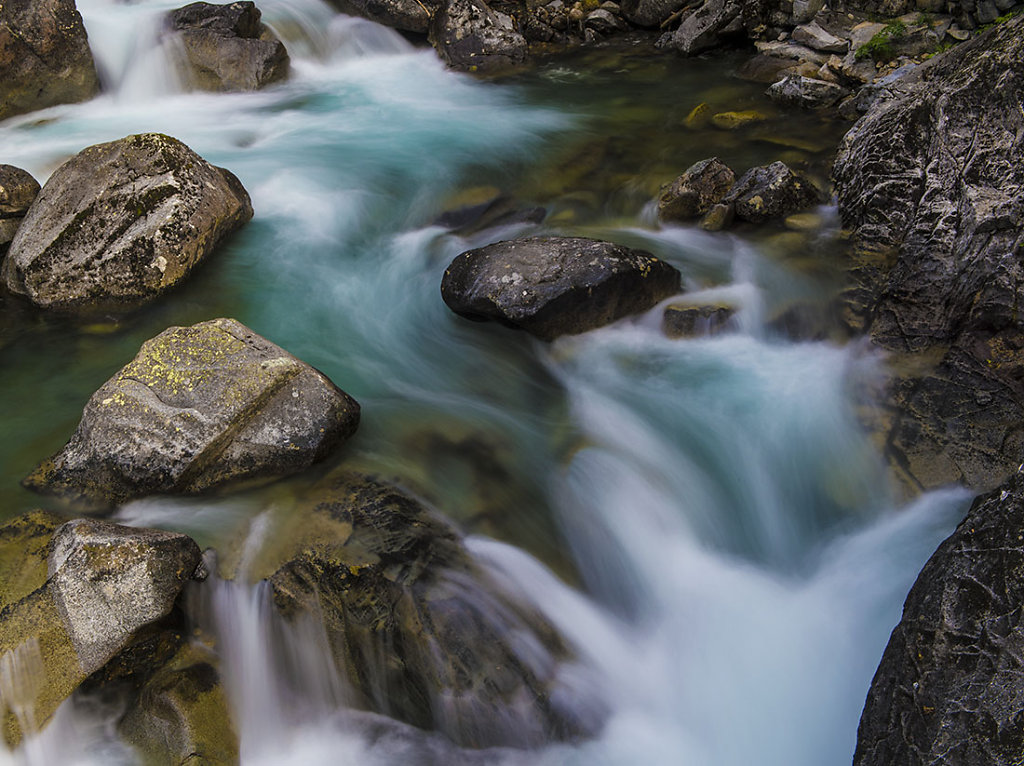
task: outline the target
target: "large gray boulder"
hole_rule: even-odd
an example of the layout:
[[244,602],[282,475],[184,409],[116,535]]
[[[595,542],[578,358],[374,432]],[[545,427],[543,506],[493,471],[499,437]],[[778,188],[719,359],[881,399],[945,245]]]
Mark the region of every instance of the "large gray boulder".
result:
[[450,0],[434,12],[429,31],[429,39],[444,61],[451,67],[458,70],[485,73],[501,72],[523,64],[527,56],[527,42],[508,15],[492,9],[482,0]]
[[143,134],[89,147],[58,168],[48,180],[20,226],[1,269],[3,280],[12,292],[23,295],[40,307],[72,312],[123,310],[135,307],[163,293],[181,281],[229,235],[253,216],[249,196],[233,173],[209,164],[177,139],[159,134]]
[[586,332],[626,316],[648,310],[665,298],[679,292],[681,277],[676,269],[648,253],[612,243],[583,238],[536,237],[501,242],[461,253],[446,270],[441,285],[442,299],[456,314],[478,321],[493,320],[528,332],[544,340],[552,340],[561,335]]
[[245,1],[221,5],[202,2],[193,3],[168,13],[167,20],[169,29],[177,35],[181,44],[174,49],[180,52],[179,68],[186,82],[197,89],[215,91],[252,91],[285,79],[289,72],[289,57],[283,44],[266,25],[261,23],[261,13],[252,2]]
[[775,83],[767,89],[766,93],[772,100],[785,105],[811,109],[822,109],[834,106],[843,98],[849,95],[849,91],[838,84],[824,81],[819,79],[795,75],[790,75]]
[[640,27],[657,27],[686,5],[685,0],[624,0],[620,4],[621,15],[630,22]]
[[0,164],[0,255],[7,251],[7,247],[14,237],[27,211],[40,191],[40,184],[26,171],[10,165]]
[[1020,537],[1024,524],[1024,475],[1019,472],[992,494],[978,498],[962,523],[928,561],[906,599],[901,620],[894,630],[868,693],[859,728],[854,766],[928,766],[938,764],[1009,766],[1019,763],[1024,746],[1024,679],[1020,670],[1024,651],[1024,543]]
[[144,344],[137,356],[91,396],[78,427],[68,444],[24,480],[30,489],[101,507],[149,494],[197,493],[226,484],[275,477],[301,471],[322,458],[357,429],[360,406],[322,374],[232,319],[218,319],[187,327],[172,327]]
[[330,4],[340,12],[369,19],[377,23],[403,31],[425,34],[429,31],[431,16],[442,4],[439,0],[329,0]]
[[743,35],[744,30],[742,19],[742,3],[731,0],[704,0],[703,4],[684,18],[671,37],[671,46],[684,55],[694,55],[716,47],[731,36]]
[[356,705],[439,733],[464,747],[537,746],[554,739],[571,739],[593,733],[603,715],[604,705],[562,678],[580,677],[573,651],[555,628],[530,604],[474,561],[454,528],[401,489],[366,476],[343,472],[324,479],[277,519],[261,552],[244,555],[249,577],[268,579],[275,607],[287,621],[321,620],[332,655],[358,695]]
[[0,120],[16,115],[60,104],[88,100],[99,92],[99,83],[84,26],[73,0],[4,0],[0,5]]
[[[0,527],[0,540],[8,543],[23,538],[27,544],[20,556],[9,550],[4,564],[25,571],[19,589],[6,591],[0,606],[0,654],[7,655],[20,674],[6,681],[2,703],[3,733],[8,744],[17,744],[23,735],[20,721],[33,720],[38,728],[44,726],[62,701],[92,675],[129,646],[144,627],[158,623],[169,615],[185,583],[194,577],[202,577],[201,552],[194,541],[182,534],[125,527],[97,520],[73,520],[56,527],[52,516],[37,512]],[[30,584],[35,586],[30,592],[22,592]]]
[[904,481],[912,488],[930,488],[958,480],[981,490],[993,487],[1018,466],[1024,446],[1024,352],[1024,326],[1018,306],[1024,283],[1024,118],[1020,107],[1024,84],[1024,17],[1018,17],[928,62],[891,84],[841,143],[833,172],[843,224],[854,231],[854,269],[846,304],[850,325],[865,329],[878,346],[903,356],[893,388],[896,409],[878,426]]

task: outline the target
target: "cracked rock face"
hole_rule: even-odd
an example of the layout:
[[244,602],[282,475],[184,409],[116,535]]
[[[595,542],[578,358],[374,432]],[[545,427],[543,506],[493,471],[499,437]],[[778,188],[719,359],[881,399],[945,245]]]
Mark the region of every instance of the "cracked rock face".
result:
[[583,238],[535,237],[501,242],[462,253],[448,267],[442,281],[441,290],[444,301],[456,314],[477,321],[495,320],[511,327],[522,329],[543,340],[552,340],[561,335],[581,333],[607,324],[623,317],[648,310],[662,300],[680,291],[681,276],[676,269],[648,253],[611,243]]
[[236,2],[225,5],[197,2],[171,12],[167,16],[170,28],[180,36],[182,57],[179,63],[185,80],[198,89],[214,91],[253,91],[287,78],[290,64],[285,46],[267,26],[261,23],[261,13],[252,2]]
[[0,538],[4,543],[25,542],[22,554],[4,559],[7,566],[19,565],[35,586],[31,591],[7,589],[0,604],[0,655],[11,672],[0,679],[0,703],[5,741],[14,745],[22,736],[19,720],[32,720],[42,728],[61,702],[90,676],[132,643],[141,629],[168,617],[185,582],[200,574],[201,553],[195,542],[183,534],[131,528],[91,519],[81,519],[58,524],[54,516],[35,511],[0,527]]
[[303,470],[326,455],[355,431],[359,421],[359,405],[319,372],[232,319],[218,319],[188,327],[174,327],[145,343],[137,356],[91,396],[76,432],[64,449],[38,467],[24,482],[27,487],[48,494],[57,494],[88,505],[104,507],[149,494],[196,493],[229,483],[278,477]]
[[0,5],[0,120],[51,106],[88,100],[99,92],[99,83],[85,28],[73,0],[4,0]]
[[893,632],[871,686],[860,723],[854,766],[924,766],[928,764],[1018,764],[1024,749],[1024,685],[1020,663],[1024,652],[1024,628],[1021,618],[1024,607],[1024,474],[1018,473],[990,495],[979,497],[958,529],[943,542],[921,572],[905,603],[902,619]]
[[899,376],[894,384],[895,413],[879,429],[907,484],[919,490],[957,481],[982,490],[995,486],[1019,464],[1024,442],[1024,330],[1019,308],[1024,282],[1024,110],[1024,16],[1009,21],[934,59],[894,83],[845,137],[832,170],[843,224],[855,232],[853,281],[846,300],[849,324],[867,330],[876,344],[898,355]]
[[214,250],[225,237],[253,217],[248,194],[233,173],[209,164],[177,139],[159,134],[140,134],[85,149],[55,171],[43,187],[15,235],[1,273],[8,288],[43,308],[82,313],[134,308],[174,287]]

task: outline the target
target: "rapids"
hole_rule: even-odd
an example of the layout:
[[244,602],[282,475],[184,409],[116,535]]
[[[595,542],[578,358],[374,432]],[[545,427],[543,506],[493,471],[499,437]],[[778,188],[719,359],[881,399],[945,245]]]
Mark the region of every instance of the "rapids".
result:
[[[738,170],[776,159],[803,162],[822,175],[843,127],[810,115],[779,117],[757,87],[729,77],[739,57],[683,62],[613,50],[563,56],[516,76],[483,82],[446,71],[434,54],[377,25],[337,14],[319,0],[262,0],[258,6],[292,53],[293,76],[284,84],[252,95],[183,93],[160,37],[159,14],[181,3],[164,0],[78,0],[106,91],[96,100],[17,117],[0,124],[1,161],[28,169],[42,182],[63,159],[89,145],[144,131],[167,132],[238,175],[253,197],[256,217],[182,289],[132,318],[83,326],[21,313],[0,321],[0,361],[7,404],[0,416],[0,508],[11,517],[40,503],[17,485],[21,477],[68,438],[90,393],[166,326],[230,315],[322,370],[363,405],[362,429],[335,461],[400,479],[467,530],[473,556],[561,627],[583,660],[573,687],[601,701],[609,720],[595,740],[528,753],[500,750],[460,756],[473,763],[737,766],[836,766],[849,763],[865,692],[907,591],[923,563],[960,518],[968,498],[958,491],[937,491],[899,509],[877,452],[858,425],[857,409],[885,366],[854,345],[791,341],[764,327],[788,302],[833,291],[834,228],[810,238],[710,235],[688,227],[657,227],[649,205],[658,188],[695,161],[717,153]],[[468,247],[535,231],[593,236],[644,247],[681,268],[691,294],[740,306],[737,329],[713,338],[669,341],[659,331],[660,311],[548,346],[495,326],[469,324],[451,316],[439,298],[440,275],[451,258]],[[385,764],[453,761],[443,743],[415,744],[406,731],[346,710],[347,690],[331,669],[316,625],[289,634],[268,611],[264,588],[212,579],[189,593],[190,616],[215,636],[245,764]],[[258,547],[263,520],[301,479],[223,499],[146,499],[122,507],[118,522],[180,530],[217,549]],[[67,701],[46,731],[0,762],[38,766],[135,763],[112,729],[118,704],[81,695]],[[456,236],[433,223],[441,212],[493,186],[549,210],[547,222]],[[681,120],[701,100],[723,108],[761,108],[771,119],[748,134],[687,130]],[[20,694],[32,660],[9,656],[0,667],[0,694]],[[481,449],[502,468],[497,474],[474,466]]]

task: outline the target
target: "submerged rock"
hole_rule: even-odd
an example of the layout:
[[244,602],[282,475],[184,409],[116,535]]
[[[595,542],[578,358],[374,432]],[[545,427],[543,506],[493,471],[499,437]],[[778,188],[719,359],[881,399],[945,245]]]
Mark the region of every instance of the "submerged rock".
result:
[[825,202],[825,196],[810,179],[781,162],[774,162],[767,166],[761,166],[750,169],[735,184],[723,201],[734,206],[736,217],[749,222],[760,223],[773,219],[782,218],[807,207]]
[[40,184],[26,171],[10,165],[0,164],[0,255],[7,251],[7,247],[14,237],[27,211],[40,191]]
[[358,705],[443,734],[464,747],[537,746],[554,739],[571,739],[591,733],[600,721],[602,704],[581,694],[562,677],[575,663],[573,653],[552,625],[523,598],[506,589],[471,557],[455,530],[414,499],[394,487],[361,475],[341,474],[325,480],[300,501],[302,510],[287,514],[288,529],[275,529],[256,563],[256,578],[268,573],[274,604],[287,621],[321,618],[335,662],[361,696]]
[[849,324],[868,331],[876,345],[904,355],[892,390],[896,408],[890,420],[881,424],[886,444],[903,480],[912,488],[931,488],[958,480],[979,489],[994,486],[1019,465],[1024,444],[1024,331],[1018,307],[1024,284],[1024,162],[1024,121],[1019,94],[1024,91],[1024,17],[1017,17],[925,63],[892,83],[843,140],[833,170],[843,224],[854,231],[854,277],[846,295]]
[[586,332],[626,316],[648,310],[661,300],[680,291],[681,276],[675,268],[645,252],[586,238],[536,237],[500,242],[460,254],[446,270],[441,286],[442,298],[455,314],[478,321],[495,320],[509,326],[524,330],[543,340],[552,340],[561,335]]
[[663,188],[658,201],[658,211],[660,220],[686,220],[703,216],[716,204],[722,200],[735,181],[735,175],[732,170],[716,157],[697,162],[670,184]]
[[[130,645],[142,627],[156,623],[169,614],[184,584],[197,574],[201,558],[197,544],[185,535],[161,531],[129,528],[97,520],[75,520],[60,525],[42,542],[54,520],[37,512],[0,527],[0,541],[27,534],[32,545],[20,560],[33,581],[42,573],[41,560],[46,562],[46,579],[28,594],[7,590],[8,602],[0,604],[0,653],[12,673],[1,681],[4,736],[9,745],[19,742],[23,734],[20,721],[33,720],[38,728],[44,726],[59,704],[90,676]],[[6,560],[7,567],[18,558]]]
[[278,477],[302,470],[324,457],[357,429],[360,406],[319,372],[232,319],[218,319],[187,327],[172,327],[144,344],[138,355],[90,398],[78,428],[67,445],[24,480],[29,488],[91,505],[106,506],[144,495],[163,493],[197,493],[229,483]]
[[13,116],[56,105],[88,100],[99,92],[99,83],[86,32],[73,0],[6,0],[0,4],[0,120]]
[[260,22],[261,13],[252,2],[240,1],[224,5],[196,2],[167,13],[168,27],[181,39],[178,48],[183,55],[179,61],[179,67],[186,81],[195,88],[212,91],[252,91],[285,79],[289,72],[289,57],[283,44],[270,29]]
[[211,165],[178,140],[159,134],[140,134],[85,149],[53,172],[21,224],[1,269],[7,287],[41,307],[81,313],[132,308],[167,291],[183,279],[229,235],[253,216],[248,195],[236,177],[228,171]]
[[893,631],[869,691],[858,732],[854,766],[889,766],[893,764],[1016,764],[1024,750],[1024,684],[1020,669],[1024,640],[1021,618],[1024,607],[1024,475],[1019,472],[992,494],[977,498],[966,518],[927,562],[906,599],[901,620]]
[[444,61],[454,69],[484,73],[504,71],[524,63],[527,56],[527,41],[517,30],[511,18],[505,14],[492,9],[482,0],[450,0],[434,13],[430,27],[429,39]]
[[728,329],[736,312],[734,307],[726,305],[714,305],[698,306],[674,305],[666,308],[662,321],[662,330],[666,336],[673,338],[684,338],[716,335]]

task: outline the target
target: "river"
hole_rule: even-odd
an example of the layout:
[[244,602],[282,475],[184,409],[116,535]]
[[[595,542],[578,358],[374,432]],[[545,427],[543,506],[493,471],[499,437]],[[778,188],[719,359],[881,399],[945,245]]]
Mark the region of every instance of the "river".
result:
[[[256,217],[181,289],[133,317],[78,325],[12,308],[0,324],[0,359],[6,404],[0,416],[0,510],[9,518],[44,502],[19,487],[20,478],[68,439],[90,394],[163,328],[232,316],[326,373],[363,405],[361,430],[333,461],[397,479],[465,529],[473,556],[532,601],[570,638],[609,717],[594,740],[528,754],[494,751],[483,760],[496,763],[721,766],[839,766],[850,762],[863,698],[906,593],[926,559],[962,516],[968,497],[942,490],[901,507],[887,487],[886,469],[856,416],[885,365],[857,344],[787,338],[770,321],[796,300],[826,302],[837,286],[835,212],[825,207],[820,231],[708,234],[690,226],[658,226],[651,207],[658,188],[696,161],[717,154],[738,170],[782,158],[825,178],[831,150],[846,126],[807,114],[779,114],[756,86],[731,76],[743,57],[731,54],[687,61],[626,48],[562,55],[515,76],[483,81],[446,71],[435,55],[385,28],[337,14],[318,0],[263,0],[259,7],[292,53],[291,80],[256,94],[183,93],[160,43],[160,16],[177,2],[78,0],[106,90],[98,99],[14,118],[0,124],[1,161],[28,169],[42,182],[63,160],[86,146],[144,131],[167,132],[238,176],[251,194]],[[546,345],[500,327],[468,323],[452,315],[440,300],[440,275],[458,252],[499,239],[539,232],[590,236],[644,247],[682,270],[689,295],[738,306],[735,328],[718,336],[674,341],[661,335],[660,311]],[[350,718],[324,678],[316,640],[294,640],[309,676],[308,699],[296,700],[272,632],[260,587],[210,580],[193,615],[215,633],[245,764],[388,764],[412,761],[402,736],[380,737]],[[252,539],[269,508],[303,482],[298,480],[219,499],[145,499],[123,507],[117,521],[189,532],[203,546],[230,548]],[[112,732],[110,707],[75,697],[42,734],[5,760],[29,765],[134,763]],[[548,210],[547,220],[455,234],[434,223],[441,212],[497,191]],[[760,109],[768,119],[747,131],[692,130],[682,123],[701,101],[717,109]]]

